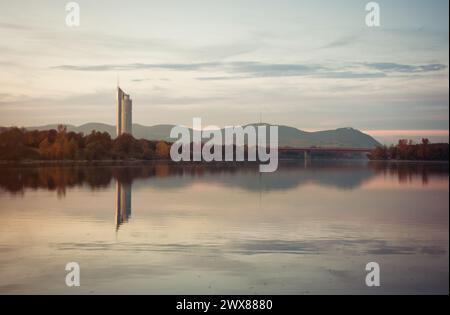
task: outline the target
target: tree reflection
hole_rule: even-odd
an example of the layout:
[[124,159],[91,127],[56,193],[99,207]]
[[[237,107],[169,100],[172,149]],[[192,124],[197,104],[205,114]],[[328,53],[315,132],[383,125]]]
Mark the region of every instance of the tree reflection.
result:
[[145,185],[167,189],[189,185],[198,180],[230,186],[235,186],[250,191],[257,191],[284,190],[310,183],[342,189],[355,189],[374,176],[389,176],[397,179],[400,184],[420,180],[423,185],[427,185],[430,177],[448,177],[448,163],[358,162],[353,161],[345,162],[320,162],[312,161],[307,167],[301,162],[294,162],[282,161],[278,172],[263,174],[259,173],[257,164],[245,163],[215,163],[210,164],[194,163],[179,164],[167,162],[157,162],[146,165],[118,166],[78,166],[0,167],[0,189],[15,194],[24,194],[27,189],[45,189],[51,191],[56,191],[59,197],[65,196],[67,189],[79,186],[87,187],[92,190],[109,188],[113,180],[118,182],[123,187],[130,187],[133,182],[139,180],[147,180]]

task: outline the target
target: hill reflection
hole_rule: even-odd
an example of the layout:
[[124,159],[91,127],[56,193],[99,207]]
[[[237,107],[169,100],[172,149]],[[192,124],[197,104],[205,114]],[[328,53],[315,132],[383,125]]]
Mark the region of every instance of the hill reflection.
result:
[[58,196],[63,197],[68,189],[75,187],[88,187],[92,190],[104,189],[110,186],[113,180],[123,186],[131,188],[131,184],[136,187],[143,186],[165,189],[185,187],[199,181],[236,187],[249,191],[266,191],[291,189],[301,185],[312,184],[334,187],[338,189],[354,189],[361,186],[365,182],[376,176],[389,176],[395,178],[400,184],[412,181],[420,181],[423,185],[427,185],[430,176],[448,177],[448,164],[418,163],[352,162],[315,162],[309,165],[293,161],[283,161],[277,172],[262,174],[258,172],[258,166],[250,164],[188,164],[180,165],[164,162],[159,162],[146,165],[132,166],[56,166],[34,167],[0,167],[0,189],[13,194],[24,194],[27,189],[44,189],[57,192]]

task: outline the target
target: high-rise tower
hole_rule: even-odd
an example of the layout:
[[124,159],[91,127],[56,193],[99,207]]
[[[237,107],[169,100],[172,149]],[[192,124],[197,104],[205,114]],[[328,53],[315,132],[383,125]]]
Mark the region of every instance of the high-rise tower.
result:
[[123,90],[119,87],[117,87],[118,91],[117,100],[117,127],[116,125],[117,137],[125,133],[132,134],[132,101],[129,95],[123,92]]

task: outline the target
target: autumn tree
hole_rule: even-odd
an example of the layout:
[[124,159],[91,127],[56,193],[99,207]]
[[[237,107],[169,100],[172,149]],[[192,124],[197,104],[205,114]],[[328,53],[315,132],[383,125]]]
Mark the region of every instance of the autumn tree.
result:
[[89,160],[107,159],[111,157],[111,153],[112,145],[111,136],[106,132],[99,132],[94,130],[86,137],[85,144],[84,157]]
[[160,158],[164,159],[169,158],[170,150],[170,148],[168,144],[164,141],[159,141],[156,145],[156,154],[158,158]]
[[389,151],[387,147],[385,146],[377,146],[375,149],[370,152],[369,157],[370,159],[379,160],[385,160],[389,159]]

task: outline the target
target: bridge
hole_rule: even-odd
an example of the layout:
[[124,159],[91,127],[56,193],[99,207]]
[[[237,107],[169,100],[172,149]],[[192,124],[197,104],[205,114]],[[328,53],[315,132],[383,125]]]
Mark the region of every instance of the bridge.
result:
[[310,159],[312,153],[316,152],[325,153],[323,152],[338,153],[369,153],[374,149],[370,148],[362,148],[340,147],[281,147],[277,149],[280,152],[303,152],[305,160]]

